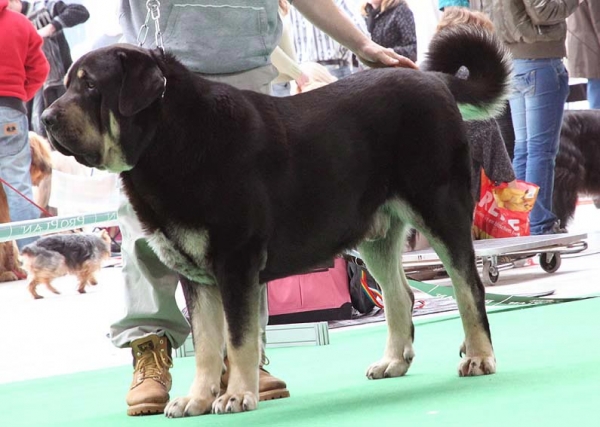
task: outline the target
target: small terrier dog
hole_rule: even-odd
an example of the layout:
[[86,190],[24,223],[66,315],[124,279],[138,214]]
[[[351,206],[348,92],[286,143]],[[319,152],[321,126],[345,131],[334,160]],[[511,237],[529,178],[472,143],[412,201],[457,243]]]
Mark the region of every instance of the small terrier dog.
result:
[[59,234],[43,237],[23,248],[21,254],[24,268],[27,272],[29,281],[28,290],[35,299],[44,298],[35,291],[39,284],[45,284],[50,291],[56,294],[60,293],[51,283],[55,278],[71,274],[77,276],[79,281],[78,292],[85,293],[85,287],[88,283],[94,285],[98,284],[95,274],[100,270],[102,261],[109,258],[111,241],[110,237],[106,230],[102,230],[99,234],[85,233]]

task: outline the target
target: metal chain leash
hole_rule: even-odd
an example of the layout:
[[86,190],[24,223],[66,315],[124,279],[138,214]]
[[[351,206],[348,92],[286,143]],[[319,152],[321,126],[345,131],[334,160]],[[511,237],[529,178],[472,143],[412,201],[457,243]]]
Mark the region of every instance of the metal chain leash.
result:
[[137,42],[140,47],[142,47],[146,40],[149,28],[150,17],[154,21],[155,33],[155,42],[158,49],[164,54],[164,48],[162,34],[160,30],[159,20],[160,16],[160,2],[157,0],[146,0],[147,13],[144,24],[140,27],[137,38]]

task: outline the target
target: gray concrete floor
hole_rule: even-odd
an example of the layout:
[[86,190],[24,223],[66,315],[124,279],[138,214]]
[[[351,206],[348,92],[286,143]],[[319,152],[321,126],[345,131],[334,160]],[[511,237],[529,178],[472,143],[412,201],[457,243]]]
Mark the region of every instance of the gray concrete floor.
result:
[[[0,323],[3,331],[0,342],[0,383],[10,382],[115,366],[131,364],[130,350],[114,348],[106,336],[111,321],[120,317],[121,286],[122,280],[118,266],[102,269],[99,279],[100,283],[83,295],[76,293],[76,283],[74,277],[64,277],[56,281],[56,287],[62,295],[53,295],[42,287],[39,292],[46,297],[42,300],[33,300],[27,291],[25,281],[0,283]],[[600,212],[586,199],[579,207],[570,231],[588,233],[588,250],[574,256],[564,256],[561,268],[555,274],[548,274],[537,265],[503,271],[496,286],[487,289],[491,292],[511,294],[551,289],[555,290],[554,296],[580,296],[600,292]]]

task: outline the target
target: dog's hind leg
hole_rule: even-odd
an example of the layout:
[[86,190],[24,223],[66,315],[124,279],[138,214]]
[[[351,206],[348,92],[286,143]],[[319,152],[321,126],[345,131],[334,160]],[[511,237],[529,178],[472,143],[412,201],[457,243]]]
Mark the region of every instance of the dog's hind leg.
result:
[[41,283],[36,279],[32,279],[30,283],[28,285],[28,290],[35,300],[36,299],[42,299],[43,297],[37,293],[36,289],[38,284]]
[[57,289],[52,286],[50,279],[48,279],[48,280],[44,282],[45,286],[53,293],[56,294],[60,294],[60,293]]
[[459,376],[471,376],[495,373],[496,366],[488,320],[485,307],[485,290],[477,271],[471,233],[473,205],[471,196],[467,186],[459,187],[458,183],[450,183],[434,192],[435,200],[423,214],[424,227],[421,223],[420,231],[424,233],[441,260],[451,279],[466,338],[461,347],[461,352],[464,356],[459,365]]
[[86,271],[78,271],[76,275],[78,279],[78,286],[77,291],[81,294],[86,293],[86,292],[85,288],[88,282],[89,278],[89,273]]
[[368,378],[373,379],[402,376],[407,372],[414,357],[414,353],[412,344],[414,339],[414,327],[412,321],[412,310],[414,302],[414,296],[409,286],[401,264],[401,255],[405,234],[405,225],[399,218],[390,216],[389,229],[381,238],[362,242],[358,247],[361,257],[366,264],[367,268],[382,288],[388,332],[386,347],[382,359],[370,366],[366,374]]
[[194,379],[187,396],[172,399],[165,408],[165,415],[170,418],[177,418],[200,415],[210,413],[214,402],[220,392],[220,382],[223,365],[224,335],[224,319],[222,299],[218,287],[214,285],[203,285],[192,282],[187,279],[180,277],[191,322],[195,352],[196,370]]

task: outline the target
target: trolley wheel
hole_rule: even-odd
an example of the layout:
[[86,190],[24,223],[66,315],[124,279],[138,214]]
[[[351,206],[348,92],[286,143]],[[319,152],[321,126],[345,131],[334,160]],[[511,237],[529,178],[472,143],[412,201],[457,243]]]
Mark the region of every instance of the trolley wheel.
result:
[[490,261],[486,261],[483,263],[482,278],[484,285],[494,285],[498,281],[499,277],[499,272],[497,268],[492,265]]
[[543,270],[548,273],[553,273],[557,271],[561,265],[561,258],[560,253],[556,252],[557,253],[540,253],[539,258],[540,265]]

